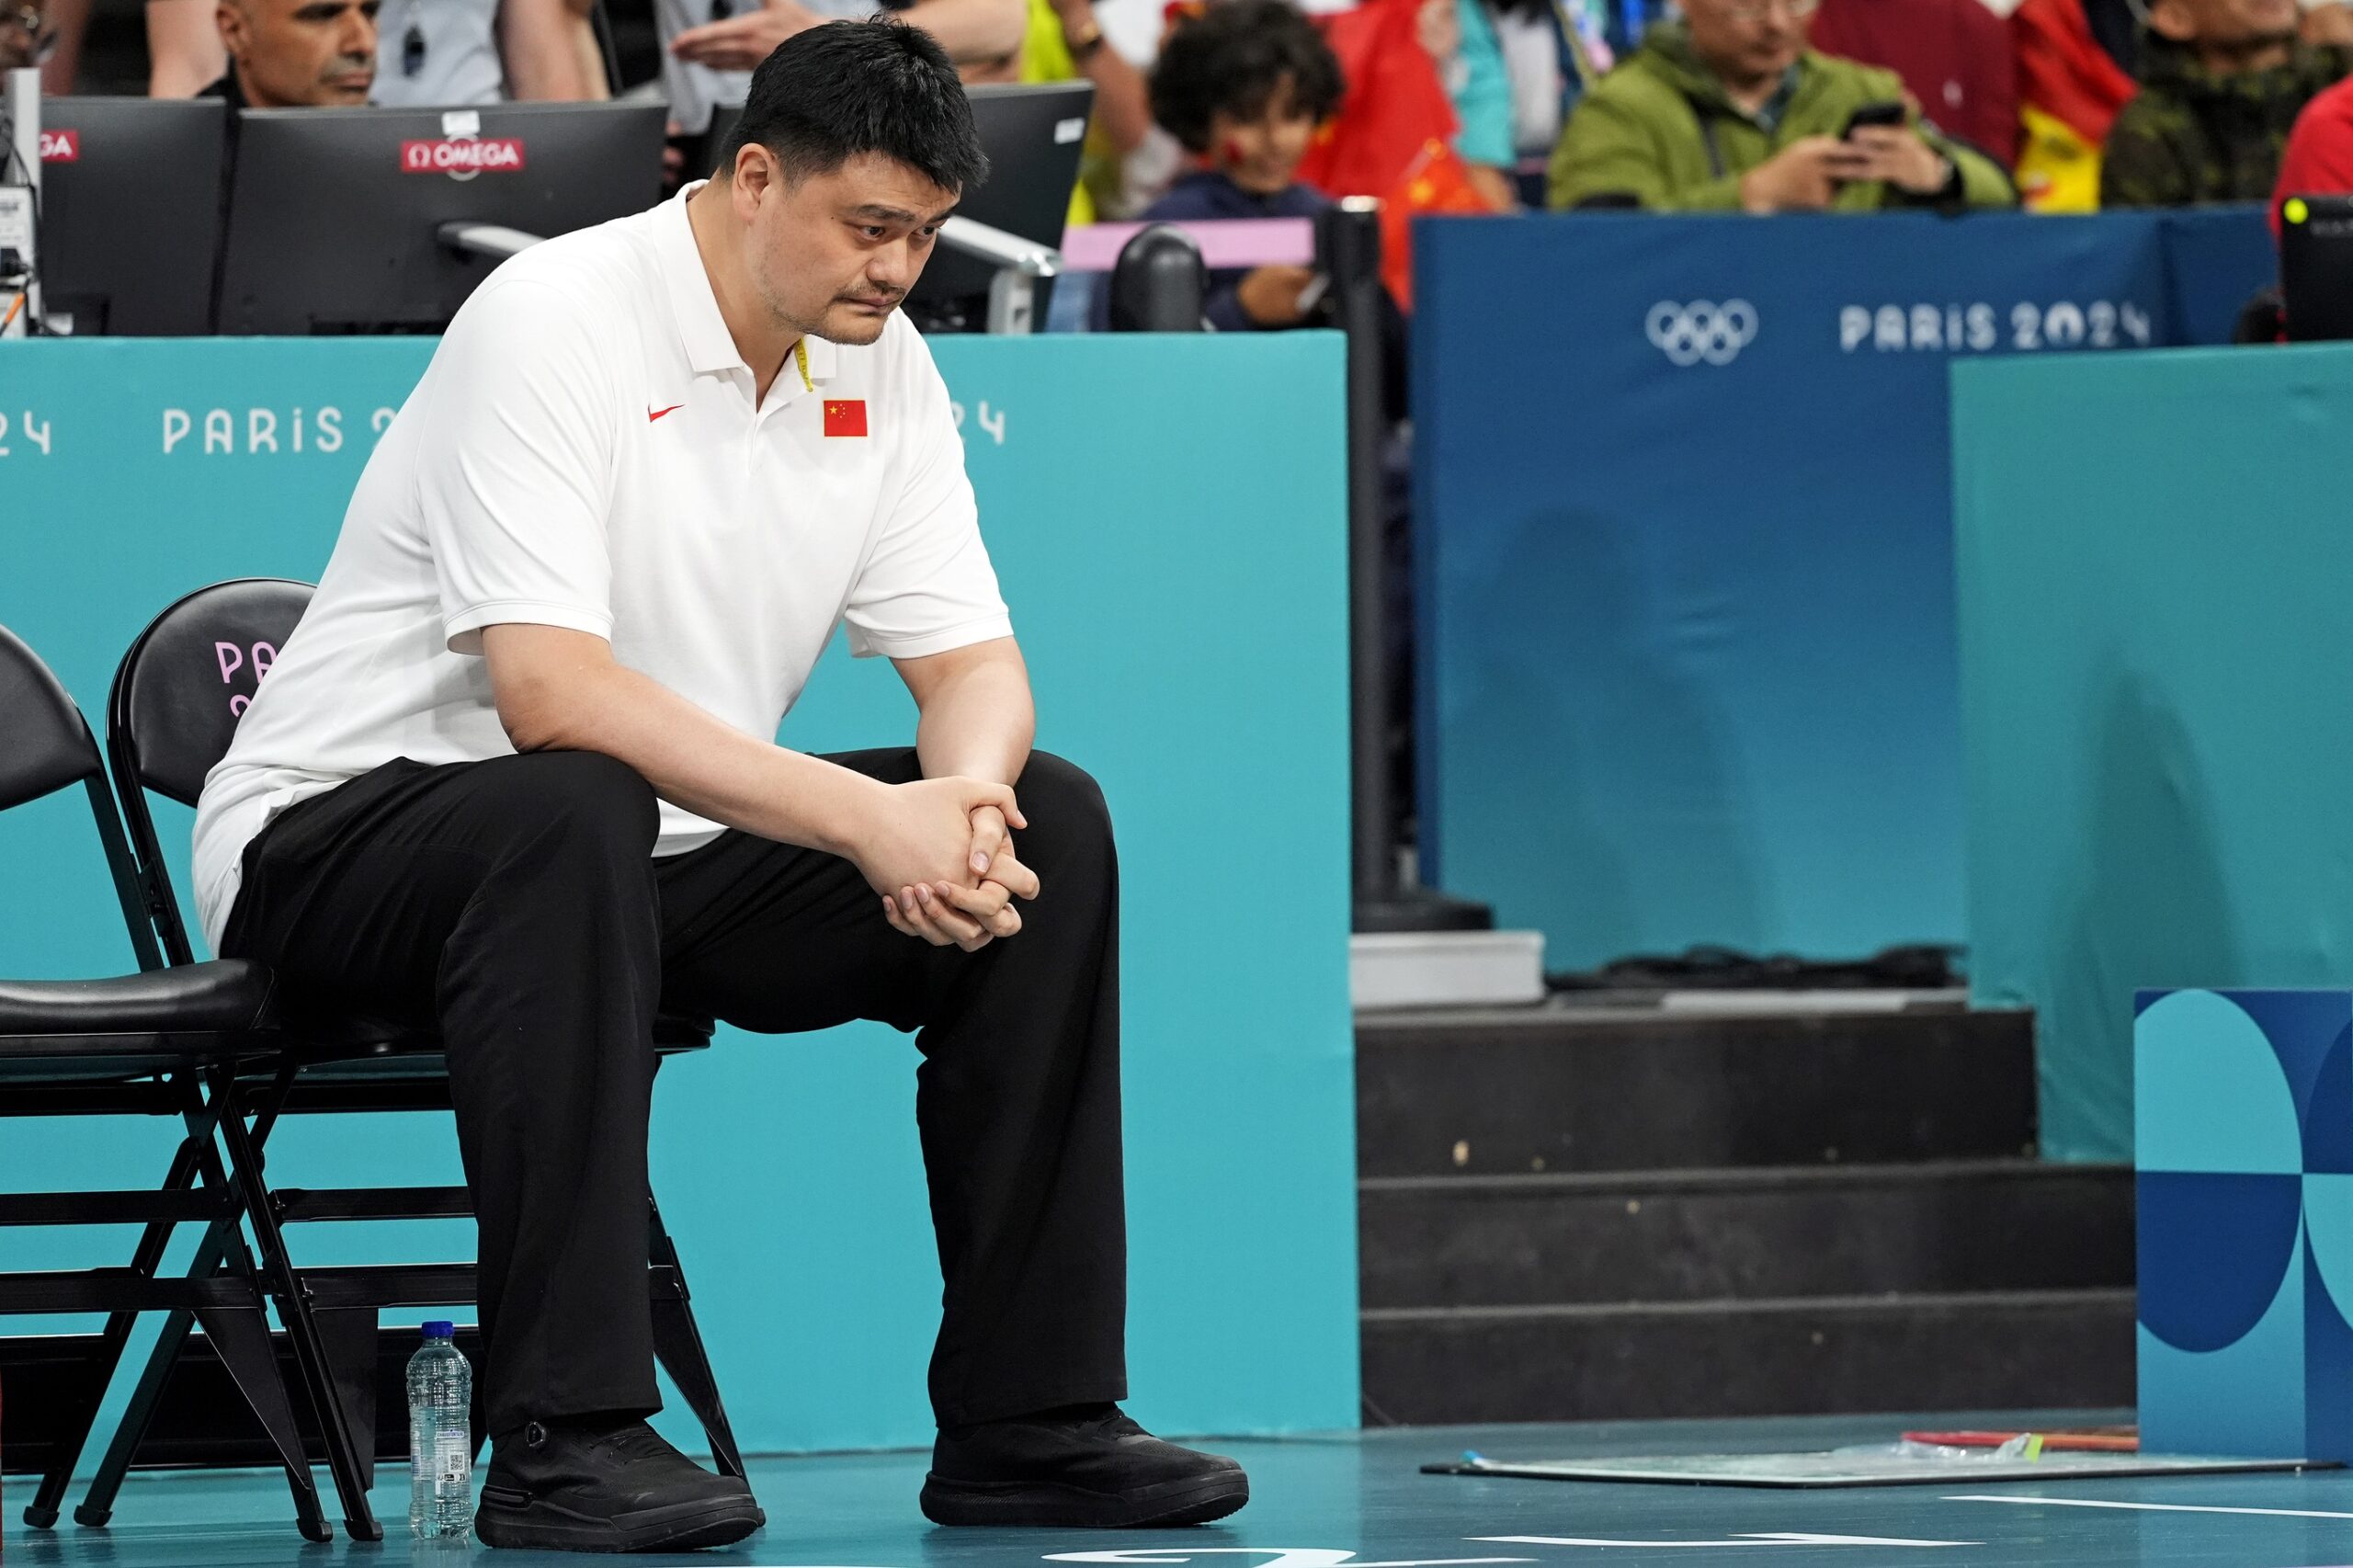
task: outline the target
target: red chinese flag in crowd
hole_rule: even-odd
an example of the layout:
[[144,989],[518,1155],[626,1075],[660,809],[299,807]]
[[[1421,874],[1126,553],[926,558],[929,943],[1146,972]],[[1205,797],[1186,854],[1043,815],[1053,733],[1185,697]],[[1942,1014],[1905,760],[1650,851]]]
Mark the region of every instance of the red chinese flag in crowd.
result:
[[2075,212],[2095,210],[2097,205],[2100,151],[2114,118],[2137,91],[2137,85],[2099,43],[2086,17],[2082,0],[2026,0],[2009,18],[2018,62],[2022,138],[2017,178],[2026,205],[2039,211]]
[[1417,0],[1367,0],[1357,8],[1317,19],[1342,68],[1347,88],[1338,112],[1321,131],[1297,172],[1297,178],[1333,196],[1389,196],[1428,141],[1450,142],[1458,127],[1452,106],[1416,30]]
[[1426,142],[1382,201],[1383,279],[1400,310],[1410,311],[1413,305],[1411,220],[1423,214],[1489,214],[1495,209],[1472,182],[1467,164],[1445,141],[1434,137]]

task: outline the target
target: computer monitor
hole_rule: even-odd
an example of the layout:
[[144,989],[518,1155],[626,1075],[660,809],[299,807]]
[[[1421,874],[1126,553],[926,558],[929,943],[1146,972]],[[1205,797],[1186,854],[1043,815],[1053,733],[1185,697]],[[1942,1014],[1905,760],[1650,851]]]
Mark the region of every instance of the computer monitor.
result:
[[242,116],[231,188],[217,320],[221,333],[294,335],[441,330],[497,259],[460,253],[440,236],[444,224],[495,224],[544,239],[642,210],[660,199],[665,109],[659,103],[492,104],[471,109],[296,109],[248,111]]
[[[958,214],[1036,243],[1059,249],[1077,175],[1095,92],[1092,82],[1039,85],[983,85],[967,88],[979,137],[991,170],[982,186],[963,194]],[[906,305],[911,316],[927,330],[977,330],[983,321],[993,270],[987,263],[942,245],[936,249]],[[713,155],[732,136],[740,110],[723,107],[713,115],[710,146]]]
[[2281,291],[2287,335],[2290,341],[2334,341],[2353,338],[2353,198],[2338,195],[2291,196],[2280,204]]
[[45,314],[77,335],[199,335],[210,331],[210,301],[221,233],[226,105],[217,99],[154,100],[141,97],[52,97],[41,99],[43,156],[39,260]]

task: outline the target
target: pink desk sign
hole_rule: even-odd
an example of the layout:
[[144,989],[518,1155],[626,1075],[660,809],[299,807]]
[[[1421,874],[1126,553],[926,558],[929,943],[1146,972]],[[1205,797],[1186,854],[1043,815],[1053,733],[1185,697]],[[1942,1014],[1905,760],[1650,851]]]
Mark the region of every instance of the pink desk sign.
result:
[[[1309,218],[1188,222],[1173,224],[1189,234],[1200,247],[1206,266],[1212,270],[1274,265],[1313,265],[1314,254],[1313,223]],[[1066,270],[1077,272],[1108,272],[1130,238],[1148,225],[1136,222],[1115,222],[1074,227],[1066,231],[1061,249]]]

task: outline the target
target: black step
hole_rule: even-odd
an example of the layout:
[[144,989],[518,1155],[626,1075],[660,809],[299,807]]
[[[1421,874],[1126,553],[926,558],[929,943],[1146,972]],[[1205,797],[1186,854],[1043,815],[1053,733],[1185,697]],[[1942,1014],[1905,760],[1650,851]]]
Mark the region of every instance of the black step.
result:
[[1415,1424],[1623,1419],[2124,1405],[2134,1398],[2134,1293],[2120,1290],[1701,1303],[1660,1306],[1386,1310],[1363,1313],[1363,1390],[1369,1422]]
[[1659,1010],[1547,1007],[1360,1017],[1357,1031],[1359,1172],[1366,1176],[1530,1174],[2004,1158],[2032,1154],[2036,1133],[2032,1014],[2025,1011],[1928,1010],[1895,1013],[1717,1017]]
[[2134,1281],[2132,1171],[2126,1166],[1998,1162],[1529,1176],[1373,1178],[1359,1183],[1361,1301],[1367,1308],[1507,1306],[2128,1287]]

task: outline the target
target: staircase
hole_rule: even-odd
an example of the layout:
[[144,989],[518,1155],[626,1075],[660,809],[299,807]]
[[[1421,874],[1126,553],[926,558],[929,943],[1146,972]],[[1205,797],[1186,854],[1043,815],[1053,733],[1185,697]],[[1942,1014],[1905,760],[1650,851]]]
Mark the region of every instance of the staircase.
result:
[[1635,1007],[1555,1007],[1359,1017],[1358,1055],[1363,1384],[1368,1422],[1415,1424],[2130,1405],[2133,1395],[2132,1190],[2129,1167],[2043,1165],[2035,1156],[2032,1015],[1961,1009],[1724,1017]]

